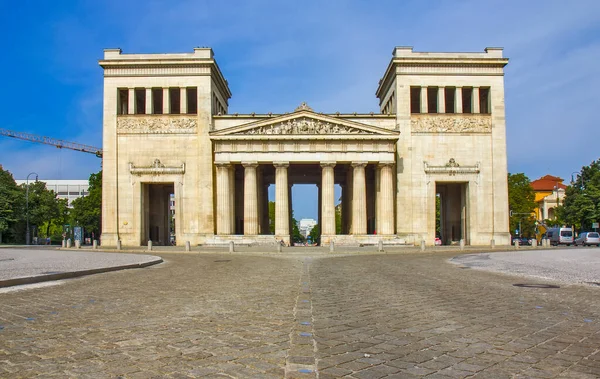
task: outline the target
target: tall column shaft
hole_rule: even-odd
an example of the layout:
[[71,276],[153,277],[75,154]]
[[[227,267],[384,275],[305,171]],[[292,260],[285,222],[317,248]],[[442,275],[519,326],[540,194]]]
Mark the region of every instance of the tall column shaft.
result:
[[367,233],[367,215],[366,192],[366,185],[365,172],[366,162],[352,162],[353,172],[353,187],[352,210],[352,234],[357,235],[362,235]]
[[288,176],[288,163],[279,162],[274,164],[276,169],[275,187],[275,235],[278,240],[287,239],[289,243],[290,229],[289,199]]
[[263,177],[264,179],[262,167],[259,166],[257,170],[257,192],[258,214],[258,234],[267,234],[263,229],[264,209],[264,205],[263,200],[264,202],[263,189],[264,189],[263,182]]
[[148,114],[153,114],[153,109],[152,92],[152,88],[146,88],[145,91],[146,95],[145,96],[145,113]]
[[321,193],[321,206],[322,204],[321,212],[322,222],[320,219],[319,221],[321,225],[321,235],[336,235],[335,220],[335,205],[334,182],[334,169],[335,163],[325,162],[320,164],[322,168]]
[[379,214],[380,218],[377,222],[378,228],[378,234],[387,235],[394,234],[394,208],[393,194],[394,190],[393,181],[393,163],[380,163],[380,194],[379,198],[380,202],[380,210]]
[[438,113],[445,113],[445,87],[438,87]]
[[480,113],[480,88],[478,87],[473,87],[472,96],[472,113],[476,113],[476,114]]
[[382,207],[381,196],[381,179],[380,181],[381,167],[376,165],[375,170],[375,196],[374,194],[375,202],[375,227],[374,234],[381,234],[380,230],[381,220],[381,211]]
[[421,88],[420,95],[421,105],[420,109],[420,113],[428,113],[428,99],[427,86],[422,86]]
[[455,113],[463,113],[462,91],[462,87],[456,87],[455,98]]
[[128,114],[135,114],[135,103],[136,105],[135,98],[135,88],[128,88]]
[[228,169],[229,181],[229,187],[230,205],[231,209],[230,216],[231,230],[231,234],[236,234],[236,208],[237,210],[235,199],[236,199],[235,192],[235,165],[232,164]]
[[169,110],[170,98],[169,89],[168,87],[164,87],[162,92],[163,96],[163,101],[162,108],[163,106],[162,113],[165,114],[170,114],[171,112],[170,108]]
[[217,164],[217,235],[228,235],[233,234],[231,228],[231,215],[232,211],[231,207],[230,186],[230,177],[229,173],[230,169],[230,164]]
[[257,187],[257,163],[242,163],[245,169],[244,174],[244,235],[258,235],[258,210]]

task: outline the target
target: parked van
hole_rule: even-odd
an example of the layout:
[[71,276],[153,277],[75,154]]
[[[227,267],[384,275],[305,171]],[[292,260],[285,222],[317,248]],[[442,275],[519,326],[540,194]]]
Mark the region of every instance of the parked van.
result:
[[557,246],[561,244],[565,244],[569,246],[574,243],[573,232],[571,228],[549,228],[546,232],[546,237],[550,242],[551,245]]

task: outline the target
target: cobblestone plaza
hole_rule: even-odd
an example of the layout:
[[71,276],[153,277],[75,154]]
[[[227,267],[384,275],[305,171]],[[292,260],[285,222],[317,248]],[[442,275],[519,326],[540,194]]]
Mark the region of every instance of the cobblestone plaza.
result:
[[0,293],[0,377],[108,377],[139,378],[159,377],[268,378],[409,378],[413,377],[452,378],[472,377],[479,378],[529,377],[595,378],[600,376],[600,307],[597,287],[562,284],[560,288],[526,288],[513,285],[533,281],[470,269],[447,263],[456,253],[334,256],[324,254],[279,256],[223,254],[162,254],[165,263],[142,269],[119,271],[65,281],[53,286]]

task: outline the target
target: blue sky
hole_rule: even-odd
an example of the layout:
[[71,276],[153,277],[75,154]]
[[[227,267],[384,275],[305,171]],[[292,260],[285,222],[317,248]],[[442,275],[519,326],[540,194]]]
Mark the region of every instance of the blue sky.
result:
[[[506,69],[506,93],[508,160],[510,173],[523,172],[533,179],[549,173],[570,180],[571,173],[599,158],[600,126],[596,112],[600,107],[600,0],[551,1],[471,0],[389,1],[227,1],[23,1],[0,1],[0,34],[2,38],[0,66],[2,88],[0,92],[1,128],[30,132],[101,147],[102,111],[102,69],[96,64],[107,47],[121,47],[125,53],[191,52],[194,46],[210,46],[231,88],[230,112],[289,112],[304,100],[318,112],[378,112],[375,88],[388,63],[394,46],[410,45],[417,51],[481,51],[488,46],[502,46],[510,62]],[[91,155],[0,137],[0,163],[18,179],[36,171],[42,179],[84,179],[100,169],[100,160]],[[297,218],[316,216],[316,190],[294,189],[294,208]]]

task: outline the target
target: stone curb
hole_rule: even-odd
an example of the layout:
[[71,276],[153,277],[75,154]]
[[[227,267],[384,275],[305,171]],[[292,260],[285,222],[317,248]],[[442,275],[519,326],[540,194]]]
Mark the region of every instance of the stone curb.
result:
[[9,287],[19,285],[30,284],[48,281],[52,281],[73,278],[95,274],[128,269],[142,268],[161,263],[164,262],[162,258],[156,257],[158,258],[148,262],[116,266],[85,270],[65,272],[44,275],[40,275],[3,280],[0,280],[0,288]]

